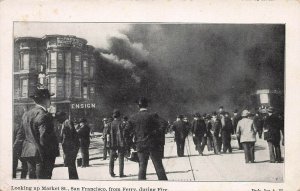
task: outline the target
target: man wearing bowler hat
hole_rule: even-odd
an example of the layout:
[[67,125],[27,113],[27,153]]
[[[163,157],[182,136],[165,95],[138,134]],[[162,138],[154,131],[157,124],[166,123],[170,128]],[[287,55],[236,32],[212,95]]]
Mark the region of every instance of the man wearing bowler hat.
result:
[[51,114],[47,112],[47,108],[49,108],[50,104],[50,96],[54,95],[49,93],[49,89],[36,89],[33,95],[29,96],[35,101],[35,106],[23,115],[22,120],[22,127],[25,131],[20,131],[20,133],[24,133],[24,138],[23,142],[21,158],[26,161],[28,165],[29,177],[31,179],[51,179],[56,157],[59,155],[59,151],[58,142],[54,129],[53,118]]
[[82,157],[82,166],[80,167],[84,168],[89,166],[89,155],[90,137],[90,128],[87,124],[87,120],[85,118],[81,118],[79,122],[79,126],[80,126],[78,131],[77,132],[79,137],[80,143],[80,149]]
[[178,115],[176,120],[173,124],[173,129],[175,133],[175,140],[177,147],[177,154],[179,157],[183,157],[184,155],[185,140],[188,134],[188,129],[187,129],[184,121],[183,120],[183,115]]
[[133,140],[132,136],[136,137],[135,138],[135,145],[137,153],[138,153],[139,165],[138,180],[146,180],[146,174],[149,156],[150,156],[156,171],[159,180],[167,180],[167,178],[162,162],[160,147],[160,143],[157,140],[160,125],[156,114],[152,114],[147,110],[148,104],[148,100],[142,96],[138,101],[139,112],[133,115],[129,118],[128,125],[125,130],[125,136],[127,140],[126,142],[129,143]]
[[272,106],[267,109],[268,115],[265,119],[263,127],[264,134],[264,138],[268,143],[270,159],[271,164],[272,163],[278,163],[282,162],[281,153],[280,143],[281,137],[280,131],[284,132],[283,131],[283,126],[279,118],[279,117],[274,114],[275,110]]

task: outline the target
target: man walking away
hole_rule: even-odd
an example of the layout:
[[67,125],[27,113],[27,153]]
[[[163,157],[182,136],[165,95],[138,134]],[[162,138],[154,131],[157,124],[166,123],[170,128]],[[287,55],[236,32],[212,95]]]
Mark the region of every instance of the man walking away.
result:
[[162,163],[161,152],[159,149],[159,143],[157,143],[157,133],[159,130],[159,122],[155,114],[151,114],[147,109],[148,105],[148,100],[142,96],[138,101],[139,112],[131,116],[128,122],[128,126],[126,128],[126,138],[128,138],[127,143],[133,140],[132,134],[135,138],[135,142],[136,150],[138,154],[139,163],[139,167],[138,180],[146,180],[146,174],[149,156],[150,156],[156,171],[159,180],[168,180]]
[[221,126],[222,128],[221,122],[219,118],[217,118],[217,114],[218,113],[214,112],[210,121],[211,127],[211,132],[213,139],[214,153],[216,154],[220,154],[222,142],[221,133]]
[[238,123],[236,133],[237,131],[237,136],[240,137],[240,140],[244,149],[245,157],[245,162],[248,163],[254,163],[254,148],[256,140],[256,129],[253,123],[253,120],[248,118],[249,112],[248,110],[244,110],[242,113],[242,118]]
[[57,112],[56,115],[58,122],[62,124],[61,135],[61,139],[62,147],[64,154],[64,164],[67,168],[68,166],[69,179],[78,179],[78,175],[76,167],[76,159],[79,149],[79,138],[74,126],[73,122],[67,119],[67,114],[64,112]]
[[110,141],[106,144],[109,144],[110,152],[109,170],[110,176],[115,177],[114,171],[114,167],[115,155],[118,154],[119,162],[119,173],[120,177],[125,177],[124,172],[124,159],[126,144],[125,146],[124,133],[125,126],[120,117],[121,115],[120,111],[115,109],[113,112],[113,120],[110,124],[108,128],[108,133],[110,137]]

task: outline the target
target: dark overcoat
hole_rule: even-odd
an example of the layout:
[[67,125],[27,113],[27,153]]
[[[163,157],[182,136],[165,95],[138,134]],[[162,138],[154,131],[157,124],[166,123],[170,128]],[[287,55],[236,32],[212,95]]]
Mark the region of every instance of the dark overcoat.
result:
[[32,157],[37,158],[43,161],[46,158],[51,157],[55,157],[59,155],[58,141],[54,130],[53,119],[52,115],[39,106],[36,106],[30,110],[23,115],[22,120],[22,128],[24,128],[24,131],[19,131],[20,133],[24,133],[24,138],[21,157],[24,158]]
[[90,129],[88,125],[83,125],[78,131],[79,141],[80,139],[80,147],[83,148],[88,148],[90,144]]
[[114,119],[110,124],[108,129],[108,133],[110,136],[110,141],[107,143],[109,148],[114,149],[123,148],[127,145],[125,145],[124,133],[125,127],[125,123],[124,123],[119,119]]
[[279,117],[273,114],[271,116],[267,116],[264,121],[263,130],[264,128],[264,139],[271,142],[278,143],[280,142],[281,138],[280,130],[281,132],[283,128],[283,126],[282,122]]
[[79,144],[80,144],[78,135],[73,124],[68,120],[65,120],[62,125],[61,136],[61,140],[63,151],[65,156],[64,158],[64,162],[66,166],[70,165],[76,158],[78,153],[79,148]]
[[160,125],[156,114],[153,114],[146,110],[144,110],[132,115],[129,119],[128,124],[126,128],[125,134],[126,134],[127,143],[132,142],[133,138],[134,139],[134,147],[135,145],[137,151],[150,150],[159,150],[160,143],[157,140]]
[[180,120],[179,121],[175,121],[173,124],[173,129],[175,133],[175,141],[180,141],[184,140],[187,136],[188,134],[188,130],[189,132],[188,128],[186,128],[185,122],[184,122]]

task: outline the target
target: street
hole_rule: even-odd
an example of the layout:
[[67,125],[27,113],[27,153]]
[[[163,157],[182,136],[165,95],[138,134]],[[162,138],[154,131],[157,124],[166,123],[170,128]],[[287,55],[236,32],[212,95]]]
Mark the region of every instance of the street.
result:
[[[167,174],[168,180],[173,181],[255,181],[278,182],[283,182],[284,167],[284,163],[269,163],[269,158],[267,145],[266,141],[257,138],[255,150],[255,157],[256,163],[250,164],[245,164],[243,151],[237,149],[237,141],[232,139],[233,153],[229,154],[214,155],[205,148],[204,152],[204,156],[199,156],[196,151],[190,135],[186,141],[185,152],[185,157],[177,158],[176,151],[176,145],[172,134],[166,134],[165,157],[163,163]],[[113,178],[109,176],[108,166],[109,160],[102,161],[102,140],[99,136],[91,139],[90,154],[90,167],[86,168],[78,168],[79,179],[84,180],[137,180],[138,167],[138,163],[133,162],[125,159],[125,166],[124,171],[127,177],[122,178],[118,177],[118,160],[115,161],[115,172],[117,176]],[[59,156],[56,160],[56,166],[54,169],[52,179],[68,179],[68,171],[66,167],[63,167],[63,158]],[[151,161],[148,162],[147,180],[157,180],[155,170]],[[284,156],[284,150],[282,147],[282,152]]]

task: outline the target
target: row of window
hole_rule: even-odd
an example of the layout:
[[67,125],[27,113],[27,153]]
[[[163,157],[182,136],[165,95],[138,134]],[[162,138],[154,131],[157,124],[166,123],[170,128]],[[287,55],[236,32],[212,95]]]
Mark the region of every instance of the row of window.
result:
[[[90,92],[90,95],[93,95],[95,92],[95,90],[93,86],[88,87],[86,85],[82,87],[81,82],[79,79],[75,79],[74,81],[73,96],[79,98],[83,97],[83,98],[87,99]],[[50,77],[49,80],[48,86],[50,92],[56,94],[52,97],[64,97],[64,93],[65,88],[64,87],[64,83],[62,78],[52,77]],[[16,92],[17,94],[23,98],[28,98],[28,79],[21,79],[20,82],[20,92]],[[81,86],[82,88],[82,96],[81,93]],[[38,81],[41,83],[41,80]]]
[[[57,67],[57,63],[59,62],[63,62],[63,53],[51,52],[49,55],[50,64],[50,68],[52,69],[56,69]],[[29,64],[30,62],[29,53],[21,53],[20,58],[20,70],[29,70]],[[90,68],[87,60],[83,60],[83,74],[85,75],[89,75],[92,79],[94,75],[94,66],[91,65]],[[81,69],[81,56],[79,55],[75,55],[75,72],[80,73]]]

